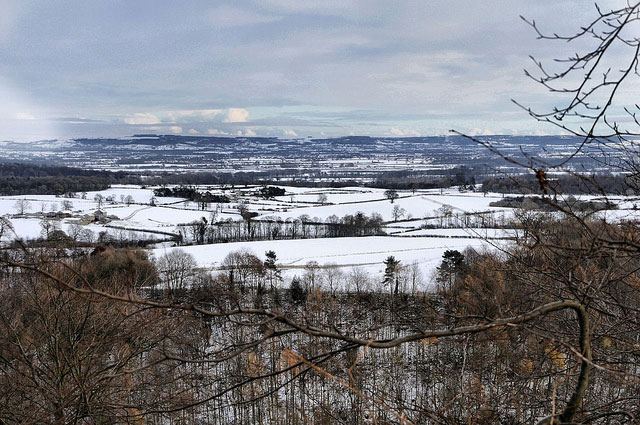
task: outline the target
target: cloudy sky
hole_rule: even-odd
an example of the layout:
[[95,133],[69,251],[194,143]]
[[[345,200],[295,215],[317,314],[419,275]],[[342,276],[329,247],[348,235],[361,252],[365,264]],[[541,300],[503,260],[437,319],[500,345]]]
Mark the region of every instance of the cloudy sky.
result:
[[[564,45],[536,40],[532,29],[519,19],[519,14],[536,20],[544,30],[569,33],[595,15],[595,9],[583,0],[420,0],[416,1],[278,0],[191,1],[139,0],[0,0],[0,140],[23,140],[91,136],[124,136],[136,133],[242,135],[296,137],[358,134],[402,136],[444,134],[450,129],[476,133],[521,133],[553,132],[552,128],[541,127],[509,101],[512,97],[532,107],[548,105],[549,95],[524,77],[522,69],[530,64],[529,53],[544,59],[574,53]],[[610,0],[604,6],[622,3]]]

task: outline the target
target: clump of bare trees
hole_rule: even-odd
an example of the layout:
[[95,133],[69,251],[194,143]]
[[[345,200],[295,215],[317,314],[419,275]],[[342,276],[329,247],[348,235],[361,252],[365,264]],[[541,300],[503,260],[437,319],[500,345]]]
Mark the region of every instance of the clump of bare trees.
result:
[[[184,386],[188,375],[175,373],[178,362],[170,360],[171,355],[198,352],[198,340],[195,336],[203,331],[203,326],[188,315],[167,310],[153,310],[130,303],[116,303],[91,291],[104,291],[121,296],[128,296],[149,277],[138,268],[148,263],[136,253],[124,251],[107,251],[75,263],[55,262],[41,251],[22,253],[21,258],[4,259],[9,262],[19,260],[25,267],[5,267],[1,276],[0,341],[0,420],[4,423],[131,423],[142,420],[142,412],[153,410],[169,410],[176,407],[184,408],[195,396]],[[65,289],[57,280],[72,282],[85,290],[85,294]]]
[[245,205],[240,207],[243,220],[234,220],[230,218],[223,221],[209,220],[205,217],[180,227],[180,238],[183,243],[203,244],[208,243],[220,243],[244,241],[275,240],[368,236],[383,234],[382,227],[384,222],[381,215],[375,213],[369,216],[360,212],[339,217],[333,215],[324,220],[313,218],[305,214],[293,219],[270,218],[254,219]]
[[[353,291],[324,289],[320,286],[265,290],[268,280],[264,264],[248,253],[238,253],[227,260],[230,268],[180,291],[163,280],[177,281],[178,277],[154,268],[140,252],[108,249],[83,259],[56,261],[32,253],[4,260],[2,325],[9,336],[0,342],[1,390],[7,395],[5,423],[16,423],[36,417],[67,421],[92,417],[110,421],[141,420],[155,422],[171,416],[195,423],[199,417],[215,417],[218,424],[251,423],[363,423],[372,418],[393,423],[471,422],[529,423],[576,396],[572,409],[577,410],[584,397],[580,376],[588,371],[594,375],[585,399],[614,401],[621,376],[596,375],[587,367],[591,361],[620,372],[633,373],[634,355],[623,342],[634,343],[634,315],[626,323],[629,333],[613,318],[593,314],[577,301],[562,300],[565,289],[557,284],[555,275],[545,279],[532,265],[545,263],[545,250],[511,250],[512,257],[525,256],[531,267],[496,254],[468,251],[441,276],[451,283],[433,295],[393,290],[396,280],[376,292],[364,287]],[[352,276],[339,276],[358,288],[366,279],[355,269]],[[584,269],[607,274],[596,259],[585,258]],[[621,278],[634,267],[622,258],[615,271]],[[190,260],[180,252],[157,263],[164,266],[178,256],[182,265]],[[41,400],[46,409],[19,402],[19,397]],[[585,341],[592,345],[586,360],[575,354],[585,348]],[[587,330],[590,322],[609,324],[595,332]],[[617,408],[634,407],[633,400],[620,400]],[[549,230],[558,240],[574,233]],[[622,316],[608,305],[603,298],[599,308]],[[632,290],[621,281],[616,294]],[[626,383],[626,391],[638,390],[632,381]],[[50,381],[60,383],[52,393]],[[52,377],[44,376],[54,363]],[[611,334],[612,325],[621,333]]]

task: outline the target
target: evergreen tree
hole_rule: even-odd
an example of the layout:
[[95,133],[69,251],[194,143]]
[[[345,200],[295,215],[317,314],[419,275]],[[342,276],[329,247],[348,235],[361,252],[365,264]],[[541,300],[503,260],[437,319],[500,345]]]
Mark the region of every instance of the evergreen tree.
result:
[[268,250],[265,254],[264,268],[266,272],[272,291],[274,290],[274,281],[282,281],[281,271],[277,265],[277,254],[272,250]]
[[443,259],[440,266],[437,269],[437,281],[442,284],[446,284],[449,290],[451,290],[456,282],[457,275],[464,270],[465,263],[465,259],[463,254],[456,250],[447,250],[443,255]]
[[396,260],[394,256],[388,256],[384,261],[385,266],[384,277],[383,283],[389,285],[390,287],[394,286],[393,292],[394,296],[398,294],[399,286],[399,281],[400,261]]
[[302,285],[300,279],[295,275],[291,282],[289,290],[292,301],[297,304],[302,303],[306,301],[307,294]]

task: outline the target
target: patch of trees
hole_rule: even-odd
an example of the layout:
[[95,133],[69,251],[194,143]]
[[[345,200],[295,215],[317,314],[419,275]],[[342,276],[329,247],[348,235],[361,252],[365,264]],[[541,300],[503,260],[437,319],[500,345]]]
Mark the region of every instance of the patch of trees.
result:
[[[605,194],[632,195],[638,193],[637,189],[638,185],[637,179],[632,176],[626,175],[612,175],[603,174],[599,175],[592,175],[587,179],[582,177],[567,175],[549,176],[548,181],[558,193],[567,194],[591,194],[600,195]],[[486,178],[482,183],[482,192],[530,194],[538,194],[542,193],[539,180],[533,175],[528,175],[524,176],[517,176],[506,178]]]
[[199,207],[203,210],[206,209],[207,205],[211,203],[229,203],[230,199],[225,195],[213,194],[209,191],[202,192],[191,186],[180,186],[176,187],[163,187],[153,190],[155,197],[173,197],[184,198],[198,203]]
[[[337,188],[353,186],[362,186],[401,190],[420,189],[447,188],[451,186],[464,186],[470,190],[475,185],[476,179],[486,170],[462,166],[452,169],[426,170],[407,170],[379,172],[371,171],[366,171],[367,183],[362,181],[363,171],[331,173],[335,180],[331,180],[325,170],[305,168],[290,168],[248,172],[243,171],[234,173],[206,172],[174,174],[162,173],[158,175],[149,176],[144,182],[149,185],[181,185],[185,186],[200,185],[216,185],[245,186],[252,185],[275,186],[279,185],[313,187],[328,187]],[[277,192],[274,196],[280,196]]]
[[259,171],[251,172],[241,171],[233,173],[223,172],[208,172],[186,173],[177,174],[175,173],[163,173],[151,176],[145,182],[150,185],[218,185],[243,186],[259,184],[267,185],[272,184],[283,184],[278,181],[286,176],[286,181],[296,181],[298,177],[305,175],[305,170],[299,170],[279,170]]
[[193,243],[197,244],[248,241],[320,238],[352,237],[361,236],[372,236],[384,234],[382,227],[384,221],[380,215],[374,213],[370,217],[360,212],[352,215],[350,214],[340,217],[333,215],[322,221],[303,215],[294,219],[267,219],[255,220],[246,214],[243,221],[230,219],[219,221],[203,219],[181,226],[182,243]]
[[157,279],[155,268],[140,251],[109,250],[76,260],[68,260],[64,263],[51,263],[50,251],[41,250],[21,254],[40,266],[40,270],[1,271],[0,276],[1,284],[0,334],[0,409],[3,423],[141,423],[145,411],[181,408],[188,399],[179,387],[188,382],[195,383],[195,369],[188,372],[190,378],[176,376],[178,361],[166,359],[166,353],[192,356],[198,352],[195,336],[206,330],[203,322],[187,314],[168,314],[132,304],[115,303],[103,297],[66,291],[60,286],[52,286],[44,274],[81,288],[104,291],[124,297],[133,295],[139,287]]
[[83,192],[104,190],[110,187],[113,181],[107,178],[77,176],[79,177],[38,177],[30,178],[10,177],[6,178],[0,176],[0,195],[27,195],[40,194],[61,195],[70,192]]
[[399,171],[385,172],[373,181],[369,186],[388,189],[403,190],[425,189],[448,188],[452,186],[457,186],[466,190],[475,190],[476,178],[483,171],[461,166],[448,170],[435,170],[436,175],[432,175],[428,172],[407,170]]
[[114,184],[140,184],[140,179],[127,173],[89,170],[66,167],[13,163],[0,163],[0,195],[21,195],[44,194],[60,195],[70,192],[83,192],[103,190]]
[[552,201],[549,199],[536,196],[521,196],[517,197],[506,197],[498,201],[491,202],[490,206],[498,207],[517,208],[521,208],[527,210],[532,210],[553,211],[559,208],[564,208],[578,212],[591,212],[605,210],[618,209],[617,205],[607,201],[579,200],[572,196],[569,196],[563,199]]
[[493,211],[477,212],[468,213],[457,210],[448,205],[443,205],[432,212],[433,216],[420,226],[423,229],[441,229],[464,228],[512,228],[514,225],[513,221],[506,214]]
[[143,232],[115,227],[96,232],[82,225],[72,224],[67,228],[67,232],[60,229],[59,221],[44,219],[40,224],[42,230],[38,238],[20,239],[15,239],[14,235],[4,221],[0,221],[0,238],[5,237],[8,249],[17,249],[21,247],[38,248],[66,248],[70,249],[83,248],[93,248],[97,246],[116,248],[127,248],[143,247],[164,242],[175,242],[177,235],[161,234],[161,236],[150,237],[148,232]]
[[266,199],[268,199],[273,198],[277,196],[281,196],[285,195],[286,192],[284,188],[277,187],[273,186],[265,186],[259,189],[259,195]]

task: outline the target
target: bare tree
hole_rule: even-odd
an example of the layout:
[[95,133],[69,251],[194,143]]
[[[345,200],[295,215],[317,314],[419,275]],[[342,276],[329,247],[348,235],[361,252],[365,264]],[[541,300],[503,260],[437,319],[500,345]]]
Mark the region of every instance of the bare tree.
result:
[[72,238],[77,241],[80,241],[80,237],[84,228],[83,226],[76,224],[71,224],[68,228],[68,235]]
[[193,256],[181,249],[174,249],[157,259],[157,266],[160,276],[162,284],[170,291],[182,290],[190,286],[193,282],[196,271],[197,264]]
[[302,279],[304,286],[306,292],[309,292],[320,285],[319,268],[319,264],[315,261],[309,261],[304,267],[304,273]]
[[264,276],[264,264],[254,253],[245,249],[231,252],[224,258],[221,264],[222,269],[226,272],[231,287],[239,286],[241,288],[248,286],[258,287],[262,284],[262,280]]
[[358,294],[365,293],[371,291],[371,283],[369,274],[366,271],[359,267],[353,267],[347,276],[347,283],[350,290],[354,291]]
[[59,230],[60,226],[58,221],[48,219],[44,219],[39,222],[41,229],[41,237],[45,239],[49,239],[50,236],[53,231],[58,230]]
[[9,234],[9,232],[13,232],[13,226],[9,220],[7,215],[3,216],[0,216],[0,243],[1,243],[4,236]]
[[404,267],[403,271],[406,275],[405,279],[410,289],[412,294],[416,294],[419,288],[423,286],[424,282],[424,278],[420,266],[418,262],[415,261],[410,264]]
[[317,203],[324,205],[328,203],[328,197],[326,193],[319,193],[317,199]]
[[406,212],[406,210],[398,205],[394,205],[392,212],[392,216],[394,221],[398,221],[401,218],[405,216]]
[[28,200],[22,199],[18,199],[14,204],[14,208],[19,215],[23,215],[28,211],[30,210],[31,206],[30,202]]
[[96,202],[98,210],[99,209],[101,209],[105,200],[103,195],[98,193],[94,197],[94,201]]
[[390,200],[391,203],[394,203],[395,200],[399,198],[399,196],[398,192],[394,189],[387,189],[384,193],[385,197]]
[[322,278],[327,288],[330,292],[334,294],[340,289],[339,286],[344,279],[344,274],[337,264],[333,263],[328,263],[323,266],[322,274]]

